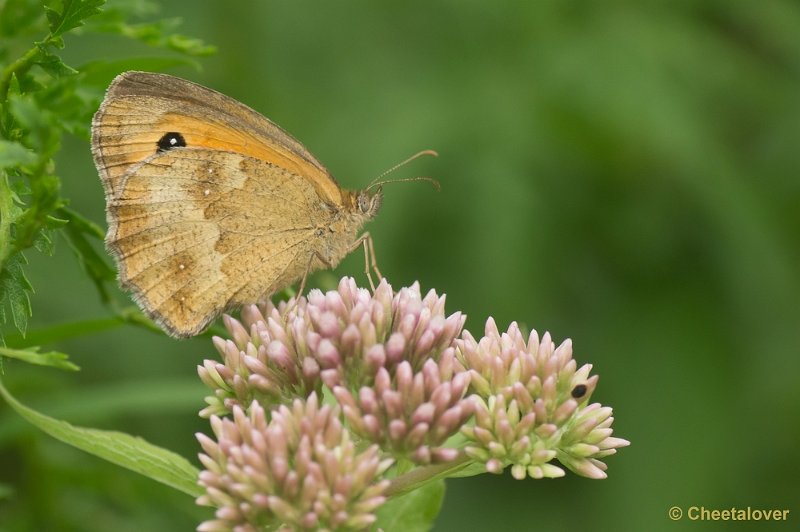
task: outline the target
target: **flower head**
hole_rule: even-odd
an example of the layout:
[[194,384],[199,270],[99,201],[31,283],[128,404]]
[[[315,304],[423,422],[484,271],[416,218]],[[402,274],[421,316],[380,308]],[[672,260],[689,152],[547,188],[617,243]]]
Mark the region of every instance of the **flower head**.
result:
[[336,291],[311,290],[307,298],[301,297],[276,306],[269,302],[261,306],[249,305],[242,310],[242,322],[226,316],[224,322],[233,340],[214,339],[214,344],[223,359],[223,363],[207,360],[198,369],[201,379],[214,393],[205,400],[210,405],[200,413],[205,416],[226,414],[236,405],[247,408],[254,399],[267,408],[296,397],[303,398],[314,392],[320,393],[323,384],[331,389],[342,385],[356,393],[362,386],[372,386],[381,367],[392,374],[401,363],[407,362],[414,372],[420,372],[428,359],[436,362],[461,332],[465,318],[460,312],[446,317],[444,310],[445,297],[430,291],[423,298],[418,283],[394,293],[390,285],[383,279],[374,293],[358,288],[352,278],[343,278]]
[[[432,291],[423,296],[417,283],[394,292],[384,279],[373,293],[357,287],[352,278],[343,278],[335,291],[313,291],[286,303],[245,306],[240,320],[224,317],[230,339],[213,338],[222,362],[205,361],[198,374],[213,391],[202,414],[210,417],[215,438],[197,435],[203,448],[200,482],[207,491],[197,502],[217,507],[216,518],[201,525],[200,530],[325,529],[366,529],[375,522],[375,509],[383,503],[390,477],[401,486],[442,470],[436,467],[407,470],[412,466],[471,459],[497,474],[508,466],[516,478],[562,477],[565,471],[554,462],[589,478],[605,478],[603,458],[630,443],[612,436],[612,409],[589,402],[598,382],[590,364],[577,367],[569,339],[557,347],[548,333],[524,336],[515,322],[502,334],[492,319],[487,320],[484,336],[478,340],[463,328],[465,317],[460,313],[445,315],[445,298]],[[331,405],[318,405],[323,393]]]
[[442,352],[450,346],[461,331],[465,318],[460,312],[446,317],[444,311],[445,296],[438,296],[432,289],[423,298],[418,282],[395,293],[384,278],[372,294],[364,289],[358,289],[352,278],[345,278],[340,282],[338,290],[325,293],[314,289],[309,293],[306,317],[301,327],[297,327],[294,332],[305,337],[307,344],[315,346],[323,382],[332,390],[336,385],[357,389],[363,385],[371,385],[380,368],[384,368],[391,372],[402,362],[408,362],[414,371],[419,371],[428,359],[438,361]]
[[518,400],[524,400],[525,394],[520,395],[521,385],[529,397],[537,400],[538,404],[527,406],[536,409],[541,422],[554,416],[557,409],[567,402],[587,401],[595,389],[598,376],[589,377],[592,366],[588,364],[578,369],[575,361],[572,357],[572,343],[568,339],[556,348],[548,332],[540,339],[534,329],[526,340],[516,323],[512,323],[506,332],[500,334],[493,319],[488,318],[485,328],[485,335],[477,342],[467,330],[457,342],[459,358],[471,375],[471,386],[476,393],[485,397],[495,394],[501,394],[509,400],[519,395]]
[[477,342],[466,330],[457,344],[457,355],[471,375],[471,386],[475,393],[475,423],[461,430],[472,442],[464,449],[468,455],[485,464],[488,471],[499,473],[509,463],[512,467],[512,474],[517,478],[528,476],[535,478],[563,476],[563,470],[549,462],[555,458],[579,475],[603,479],[605,466],[598,459],[615,452],[616,448],[628,445],[626,440],[611,437],[611,410],[597,404],[587,405],[599,377],[589,375],[591,365],[584,365],[579,370],[572,356],[572,343],[568,340],[556,347],[547,332],[540,341],[537,332],[533,330],[526,341],[516,324],[512,323],[507,332],[501,334],[491,318],[487,321],[484,338]]
[[246,414],[238,405],[233,407],[233,419],[211,416],[211,424],[216,440],[201,434],[197,435],[205,453],[198,456],[205,467],[198,480],[207,492],[197,500],[199,504],[217,507],[215,519],[202,524],[197,530],[258,530],[283,526],[295,530],[318,530],[322,529],[359,530],[366,528],[375,521],[374,510],[386,501],[383,493],[390,482],[379,479],[391,464],[391,460],[382,460],[375,444],[359,452],[339,419],[338,409],[330,406],[320,406],[313,392],[307,401],[296,399],[290,407],[282,406],[273,412],[269,422],[262,406],[255,402]]

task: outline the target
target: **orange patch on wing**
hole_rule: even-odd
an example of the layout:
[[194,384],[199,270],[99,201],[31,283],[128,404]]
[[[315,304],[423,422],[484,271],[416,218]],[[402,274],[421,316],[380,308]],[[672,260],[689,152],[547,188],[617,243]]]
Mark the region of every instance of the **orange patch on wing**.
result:
[[315,166],[276,144],[270,145],[243,131],[228,127],[222,124],[211,122],[207,119],[190,117],[168,113],[156,124],[156,128],[164,134],[170,132],[179,132],[184,137],[187,147],[201,147],[233,152],[253,157],[285,169],[297,175],[306,177],[311,181],[322,197],[337,203],[341,202],[340,190],[327,174],[322,172]]

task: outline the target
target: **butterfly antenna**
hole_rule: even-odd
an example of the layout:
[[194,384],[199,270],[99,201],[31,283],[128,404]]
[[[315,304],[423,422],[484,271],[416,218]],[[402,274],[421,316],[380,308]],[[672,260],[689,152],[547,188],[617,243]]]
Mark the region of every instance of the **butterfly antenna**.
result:
[[432,178],[420,176],[409,178],[379,181],[383,177],[403,166],[423,156],[438,156],[437,152],[433,150],[423,150],[395,165],[383,172],[379,175],[364,189],[367,190],[386,183],[394,182],[417,181],[429,181],[437,190],[437,191],[441,189],[439,182]]

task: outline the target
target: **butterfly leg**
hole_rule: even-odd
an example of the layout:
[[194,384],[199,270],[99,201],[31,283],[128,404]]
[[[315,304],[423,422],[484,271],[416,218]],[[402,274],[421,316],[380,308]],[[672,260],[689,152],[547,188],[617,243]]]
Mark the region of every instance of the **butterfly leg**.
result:
[[384,278],[378,267],[374,249],[373,240],[369,232],[365,232],[355,241],[348,252],[349,253],[361,246],[364,248],[365,266],[365,271],[373,293],[375,290],[375,286],[370,272],[373,271],[378,275],[379,281]]
[[323,264],[325,268],[330,269],[332,268],[332,264],[320,254],[318,252],[314,252],[309,258],[305,271],[302,278],[298,293],[298,297],[302,295],[304,291],[307,279],[312,270],[312,265],[315,258],[319,260]]

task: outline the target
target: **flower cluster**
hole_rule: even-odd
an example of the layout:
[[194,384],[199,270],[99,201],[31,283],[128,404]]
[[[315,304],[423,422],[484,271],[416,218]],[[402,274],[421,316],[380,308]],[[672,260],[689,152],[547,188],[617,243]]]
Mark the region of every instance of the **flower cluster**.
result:
[[465,315],[444,313],[445,298],[431,291],[423,296],[418,283],[395,292],[384,279],[373,292],[358,288],[352,278],[343,278],[337,290],[319,291],[276,305],[268,303],[243,307],[241,319],[223,318],[231,339],[213,338],[222,362],[207,360],[198,369],[201,379],[212,391],[202,415],[210,418],[215,439],[198,435],[205,453],[200,457],[206,469],[199,480],[207,492],[197,501],[217,508],[216,518],[201,525],[201,530],[318,529],[366,529],[376,521],[375,509],[384,502],[389,477],[398,492],[450,469],[454,471],[473,460],[496,474],[509,467],[514,478],[563,477],[564,471],[554,461],[582,476],[604,479],[606,466],[600,460],[630,443],[612,436],[611,408],[589,402],[599,378],[590,375],[591,365],[577,366],[568,340],[557,347],[547,333],[540,339],[535,331],[526,337],[514,323],[502,334],[490,317],[479,341],[464,329]]
[[322,292],[315,290],[308,295],[307,316],[303,326],[296,329],[296,333],[302,336],[308,345],[312,345],[322,369],[322,380],[328,387],[343,386],[354,389],[364,385],[371,385],[379,369],[384,368],[392,373],[401,362],[408,362],[414,371],[419,371],[428,359],[437,361],[444,350],[450,346],[462,330],[465,318],[461,313],[444,316],[445,296],[438,296],[432,289],[423,298],[418,282],[393,294],[391,286],[383,279],[372,295],[366,289],[358,289],[352,278],[345,278],[340,283],[337,291]]
[[529,476],[535,478],[563,476],[564,470],[550,463],[554,458],[577,474],[593,478],[605,478],[605,465],[598,459],[616,453],[615,449],[630,444],[626,440],[611,437],[611,409],[595,404],[586,406],[597,384],[598,376],[588,377],[592,366],[588,364],[578,369],[572,354],[572,346],[569,340],[556,347],[547,332],[540,340],[536,331],[532,331],[526,341],[516,323],[512,323],[507,332],[501,334],[491,318],[486,323],[484,338],[477,342],[467,331],[457,343],[459,357],[471,375],[471,386],[477,392],[472,397],[475,402],[475,424],[462,427],[462,433],[472,441],[465,450],[473,459],[485,463],[487,471],[499,473],[510,463],[513,477],[520,479]]
[[393,373],[401,362],[408,362],[414,371],[420,371],[428,359],[436,361],[462,331],[465,318],[461,313],[444,316],[445,297],[431,291],[423,297],[418,284],[400,290],[395,294],[384,279],[373,293],[357,287],[353,278],[343,278],[337,290],[325,293],[313,289],[306,298],[293,299],[276,306],[269,302],[260,306],[245,306],[242,312],[242,323],[226,315],[225,324],[233,340],[214,339],[214,344],[223,359],[222,363],[207,359],[198,369],[201,379],[214,393],[205,399],[209,406],[200,412],[202,416],[225,415],[236,405],[245,408],[255,399],[266,406],[280,404],[288,399],[306,397],[312,392],[320,393],[323,384],[329,388],[344,386],[355,392],[363,386],[371,386],[381,368]]
[[360,452],[342,425],[337,407],[319,406],[315,393],[306,401],[296,399],[291,407],[281,406],[272,412],[269,422],[262,407],[255,402],[247,414],[236,405],[233,410],[233,419],[211,416],[211,425],[217,441],[198,433],[198,438],[205,453],[199,456],[205,468],[198,479],[207,492],[198,499],[198,503],[218,508],[214,520],[203,523],[198,529],[204,531],[228,530],[255,531],[283,526],[296,530],[344,529],[349,530],[364,530],[376,520],[373,511],[385,501],[383,494],[390,482],[379,478],[391,466],[392,460],[381,458],[376,444]]

